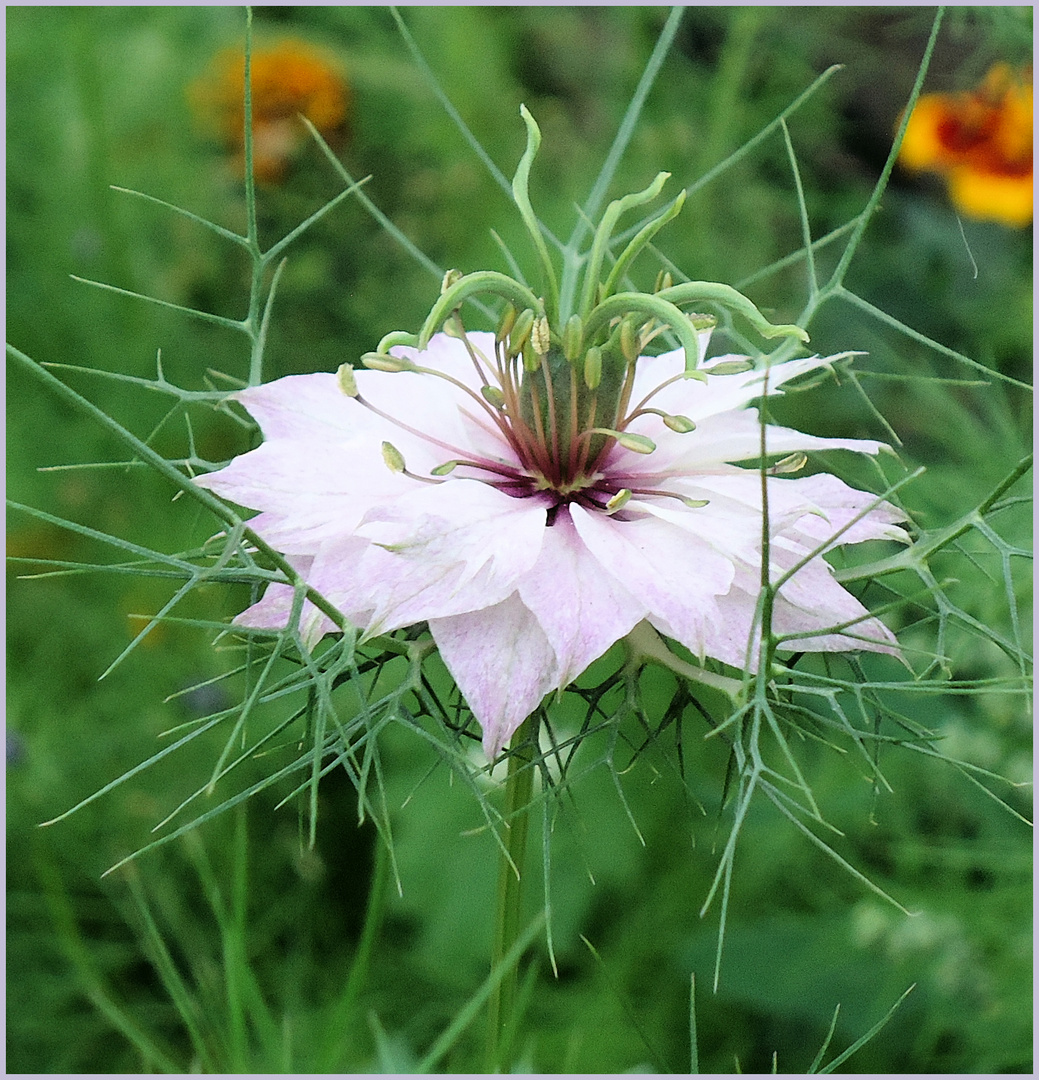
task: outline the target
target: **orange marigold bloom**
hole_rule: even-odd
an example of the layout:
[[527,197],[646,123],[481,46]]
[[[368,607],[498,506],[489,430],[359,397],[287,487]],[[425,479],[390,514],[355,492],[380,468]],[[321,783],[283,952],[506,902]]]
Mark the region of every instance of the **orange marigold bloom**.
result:
[[1033,221],[1033,92],[1030,68],[1019,77],[1007,64],[996,64],[977,90],[956,94],[931,94],[920,97],[908,123],[898,159],[909,169],[937,172],[945,177],[952,202],[965,216],[1021,227]]
[[[270,48],[254,50],[251,57],[254,173],[259,181],[280,182],[289,163],[306,142],[307,134],[297,116],[304,115],[325,138],[334,138],[344,128],[350,97],[346,80],[334,61],[324,53],[299,40],[286,40]],[[244,166],[244,55],[232,49],[216,55],[207,75],[193,85],[189,94],[200,118],[235,155],[240,172]]]

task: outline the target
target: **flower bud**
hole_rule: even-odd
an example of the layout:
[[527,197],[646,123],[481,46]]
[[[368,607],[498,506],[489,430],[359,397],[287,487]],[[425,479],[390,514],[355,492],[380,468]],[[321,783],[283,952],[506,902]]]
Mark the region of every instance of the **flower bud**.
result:
[[337,369],[337,383],[341,391],[347,396],[351,398],[356,398],[359,393],[352,365],[344,363]]

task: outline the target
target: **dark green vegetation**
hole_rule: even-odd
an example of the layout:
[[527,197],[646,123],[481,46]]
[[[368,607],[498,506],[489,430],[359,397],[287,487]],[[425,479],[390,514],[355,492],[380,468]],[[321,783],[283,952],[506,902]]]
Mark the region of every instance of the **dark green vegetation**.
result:
[[[290,788],[274,789],[105,880],[100,877],[208,777],[224,738],[200,739],[55,827],[36,828],[169,743],[160,733],[242,700],[244,680],[200,685],[241,663],[240,653],[190,621],[166,623],[99,683],[97,679],[173,592],[168,580],[112,572],[20,579],[33,566],[15,561],[8,574],[8,1069],[13,1072],[220,1071],[358,1071],[414,1065],[460,1012],[487,972],[496,853],[472,795],[408,732],[388,730],[381,763],[403,894],[399,899],[343,772],[322,783],[316,846],[308,848],[306,800],[275,810]],[[687,712],[679,777],[672,726],[620,777],[641,844],[607,769],[586,776],[562,804],[551,868],[556,978],[542,949],[521,992],[520,1068],[547,1071],[688,1070],[690,972],[696,973],[700,1068],[718,1070],[807,1070],[840,1003],[830,1058],[874,1025],[911,983],[917,986],[885,1030],[843,1067],[868,1072],[1014,1072],[1031,1070],[1031,840],[1028,828],[948,764],[891,746],[879,762],[892,791],[873,789],[864,763],[812,742],[797,743],[798,760],[847,860],[917,915],[907,919],[852,878],[765,803],[753,805],[737,851],[719,992],[711,994],[718,909],[698,918],[728,832],[725,749]],[[218,48],[242,41],[242,12],[217,8],[21,8],[8,11],[8,340],[36,360],[153,378],[157,350],[171,382],[198,389],[208,369],[245,377],[246,342],[212,325],[70,281],[71,273],[225,316],[241,318],[249,291],[243,253],[187,221],[108,187],[142,189],[237,231],[246,229],[241,184],[193,122],[184,91]],[[902,493],[920,529],[945,529],[985,500],[1028,452],[1030,418],[1031,364],[1031,233],[957,221],[940,188],[896,175],[844,282],[868,304],[1007,379],[1000,380],[902,333],[852,302],[832,301],[810,326],[816,351],[868,350],[859,380],[784,401],[784,418],[821,434],[900,438],[903,461],[928,471]],[[639,190],[662,168],[688,187],[768,124],[833,63],[845,64],[788,120],[814,239],[860,214],[879,175],[926,42],[933,13],[916,9],[705,8],[688,10],[610,192]],[[531,191],[547,226],[565,237],[592,184],[666,17],[666,8],[407,8],[409,30],[475,137],[508,176],[524,148],[520,101],[536,115],[544,136]],[[331,49],[346,66],[354,98],[342,158],[372,199],[430,260],[467,271],[503,265],[490,228],[525,259],[520,221],[431,92],[386,8],[276,8],[256,12],[256,42],[297,34]],[[942,736],[941,751],[1020,783],[1030,778],[1031,726],[1013,654],[1031,623],[1028,562],[1008,553],[1030,545],[1027,473],[986,521],[1003,545],[972,529],[930,566],[958,608],[988,632],[946,619],[950,679],[973,681],[969,693],[903,694],[888,704]],[[332,368],[372,348],[386,331],[420,325],[440,285],[350,197],[290,249],[272,320],[264,377]],[[112,436],[12,368],[8,383],[9,498],[94,529],[170,553],[198,546],[219,526],[144,467],[35,471],[42,466],[128,460]],[[805,303],[804,262],[742,285],[802,244],[797,192],[779,131],[692,196],[659,248],[690,276],[737,284],[775,321],[794,321]],[[1027,9],[956,9],[946,18],[926,87],[970,86],[998,58],[1020,63],[1032,52]],[[279,184],[259,191],[260,235],[269,245],[342,190],[340,180],[312,145]],[[108,564],[125,557],[97,539],[12,510],[9,555]],[[169,402],[129,384],[58,372],[142,438],[159,426]],[[195,454],[216,463],[246,448],[248,433],[220,413],[191,411]],[[175,613],[183,620],[226,620],[248,602],[247,588],[198,588]],[[465,1072],[480,1067],[478,1024],[436,1066]],[[900,615],[906,647],[933,653],[938,624]],[[387,904],[366,966],[365,907],[377,882]],[[188,453],[183,420],[160,428],[154,445],[172,459]],[[646,699],[660,717],[674,687],[665,676],[647,676]],[[1030,789],[985,782],[1022,815]],[[248,783],[280,764],[279,748],[246,767]],[[816,253],[822,282],[839,259],[840,241]],[[848,480],[877,486],[869,467],[839,461]]]

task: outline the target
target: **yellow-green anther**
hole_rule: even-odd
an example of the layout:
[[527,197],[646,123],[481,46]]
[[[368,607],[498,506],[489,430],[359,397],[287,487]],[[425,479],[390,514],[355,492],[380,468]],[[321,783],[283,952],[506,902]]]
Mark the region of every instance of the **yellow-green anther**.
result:
[[670,288],[673,284],[673,278],[670,272],[662,269],[658,274],[655,282],[653,291],[656,293],[666,288]]
[[639,358],[639,346],[638,337],[632,323],[629,319],[624,319],[621,323],[619,333],[619,341],[622,354],[628,363],[633,363]]
[[670,429],[678,433],[688,433],[693,431],[696,427],[695,423],[687,417],[682,415],[678,415],[662,414],[663,423]]
[[632,493],[630,489],[624,488],[619,491],[610,498],[606,504],[606,512],[610,514],[614,513],[622,508],[632,497]]
[[447,336],[456,339],[463,339],[465,335],[464,328],[457,317],[453,316],[445,321],[442,327],[442,332]]
[[597,346],[591,346],[585,353],[583,374],[585,385],[592,391],[600,385],[602,374],[602,356],[601,349]]
[[578,313],[571,315],[564,327],[562,337],[562,345],[564,356],[568,362],[573,363],[580,357],[583,343],[583,321]]
[[690,313],[688,317],[695,330],[700,331],[711,329],[717,326],[718,320],[716,316],[709,314],[698,314]]
[[370,369],[388,372],[398,372],[415,369],[411,360],[382,353],[369,352],[362,355],[361,360],[365,367]]
[[508,337],[516,321],[517,313],[515,306],[510,303],[508,303],[502,315],[496,334],[496,341],[500,344]]
[[347,396],[351,398],[356,398],[359,393],[352,365],[344,363],[337,369],[337,383],[341,391]]
[[497,387],[489,385],[485,385],[481,387],[481,393],[485,400],[496,409],[503,409],[505,405],[505,397],[501,390]]
[[692,379],[706,384],[708,380],[707,374],[699,369],[692,369],[690,370],[685,370],[682,374],[682,379]]
[[430,470],[431,476],[440,477],[450,474],[456,467],[460,463],[456,460],[452,460],[435,467]]
[[540,370],[542,363],[542,357],[534,349],[529,339],[523,348],[522,355],[522,362],[524,370],[529,373],[532,373]]
[[767,470],[770,474],[775,475],[787,474],[799,471],[804,467],[808,460],[806,455],[802,452],[795,452],[779,460]]
[[381,442],[381,449],[384,462],[391,471],[399,474],[405,472],[406,466],[404,458],[400,451],[387,441]]
[[450,269],[445,274],[442,280],[441,290],[441,294],[444,294],[464,276],[460,270],[454,269]]
[[532,324],[530,340],[534,351],[540,356],[547,355],[551,346],[551,335],[549,321],[545,316],[541,316]]
[[536,317],[534,311],[528,308],[524,310],[517,316],[514,324],[508,335],[509,342],[508,351],[511,356],[518,355],[523,349],[531,333]]
[[709,370],[709,374],[714,375],[725,375],[740,374],[752,369],[754,365],[750,360],[733,360],[731,361],[724,361],[713,366]]
[[683,497],[682,501],[687,507],[695,509],[701,508],[708,505],[710,500],[700,500],[689,497]]
[[631,432],[623,432],[605,428],[591,428],[588,432],[612,436],[622,446],[637,453],[644,454],[652,453],[656,448],[656,444],[646,436]]

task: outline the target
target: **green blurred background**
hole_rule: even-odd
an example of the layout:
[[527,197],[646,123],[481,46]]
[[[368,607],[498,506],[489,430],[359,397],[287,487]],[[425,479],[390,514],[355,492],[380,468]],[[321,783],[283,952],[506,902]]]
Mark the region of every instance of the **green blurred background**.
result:
[[[895,790],[875,803],[861,770],[809,744],[802,763],[828,818],[845,832],[838,850],[919,916],[909,921],[859,886],[766,806],[751,812],[737,862],[721,987],[709,993],[718,914],[697,918],[714,870],[725,756],[687,738],[685,789],[659,749],[623,780],[646,846],[639,843],[605,771],[580,784],[553,854],[558,979],[542,961],[520,1044],[525,1068],[542,1071],[688,1070],[688,974],[697,973],[701,1064],[705,1071],[746,1071],[807,1069],[839,1001],[838,1050],[869,1029],[912,982],[918,986],[889,1026],[844,1068],[864,1072],[1018,1072],[1031,1070],[1031,847],[1026,828],[952,770],[910,753],[889,753],[884,769]],[[248,296],[248,267],[240,251],[187,221],[109,189],[111,184],[143,190],[240,232],[244,227],[242,188],[227,155],[192,113],[187,92],[221,48],[241,44],[245,16],[233,8],[8,8],[8,340],[34,358],[150,377],[159,349],[169,379],[196,389],[210,368],[245,377],[245,342],[220,329],[70,281],[71,273],[237,318]],[[163,581],[107,573],[22,580],[23,562],[8,571],[8,1070],[14,1072],[137,1072],[142,1058],[90,1000],[102,986],[187,1070],[184,1028],[150,961],[126,881],[99,878],[207,775],[217,743],[201,741],[48,831],[35,828],[156,751],[158,734],[225,703],[221,686],[165,698],[224,671],[232,662],[197,628],[168,624],[100,683],[98,677],[170,594]],[[930,8],[689,8],[610,193],[641,189],[662,168],[686,186],[767,124],[832,63],[846,65],[790,121],[814,236],[836,229],[862,208],[878,176],[930,30]],[[545,137],[531,185],[536,209],[557,234],[568,235],[668,13],[666,8],[415,8],[403,17],[455,106],[507,176],[524,148],[519,102],[531,108]],[[336,56],[350,85],[349,121],[336,149],[379,207],[435,262],[467,271],[505,266],[490,229],[526,258],[517,216],[435,99],[385,8],[257,8],[256,47],[296,36]],[[403,733],[390,737],[384,756],[404,897],[391,899],[369,980],[333,1070],[364,1071],[375,1061],[370,1009],[403,1053],[425,1049],[467,1000],[487,969],[495,854],[472,798]],[[957,220],[938,182],[896,174],[847,281],[860,296],[936,340],[1018,380],[1031,377],[1031,231]],[[359,827],[347,778],[326,781],[316,851],[301,848],[298,816],[267,792],[248,808],[250,961],[296,1044],[321,1029],[356,948],[373,865],[374,832]],[[953,388],[922,379],[975,374],[849,306],[830,305],[811,327],[816,351],[868,350],[870,369],[911,378],[863,383],[903,442],[902,459],[930,470],[906,500],[927,528],[951,522],[988,494],[1030,444],[1030,395],[1005,384]],[[349,199],[291,248],[273,319],[265,377],[333,368],[369,349],[389,330],[417,328],[440,284]],[[41,466],[125,459],[114,439],[15,372],[8,376],[8,492],[12,499],[167,552],[188,549],[216,529],[142,469],[39,472]],[[693,198],[659,244],[691,277],[738,283],[801,243],[796,194],[780,136],[774,136]],[[177,961],[201,995],[219,995],[219,948],[196,872],[203,845],[222,880],[230,865],[235,824],[220,819],[139,863],[138,876]],[[912,717],[943,732],[946,752],[1022,782],[1031,776],[1031,729],[1021,696],[913,698]],[[998,59],[1022,65],[1031,55],[1031,8],[951,10],[925,89],[969,88]],[[258,198],[262,241],[273,243],[342,188],[317,149],[307,144]],[[960,578],[958,603],[1009,636],[1009,609],[992,549],[968,539],[972,553],[936,570]],[[11,511],[9,555],[109,563],[119,553],[83,536]],[[833,387],[789,408],[792,419],[822,434],[886,436],[858,396]],[[161,421],[166,405],[136,388],[72,374],[67,379],[141,436]],[[775,321],[791,321],[804,301],[804,270],[796,265],[748,289]],[[198,454],[218,462],[246,448],[241,429],[204,411],[192,417]],[[1014,675],[1006,658],[967,636],[953,641],[957,678]],[[244,593],[196,590],[181,615],[227,619],[247,603]],[[1009,542],[1028,547],[1031,516],[1022,508],[999,518]],[[1021,618],[1030,625],[1027,570],[1013,561]],[[183,427],[170,427],[156,442],[171,457],[185,453]],[[472,1070],[471,1045],[464,1038],[443,1068]],[[1027,788],[1006,796],[1024,814]],[[577,934],[600,950],[600,967]]]

